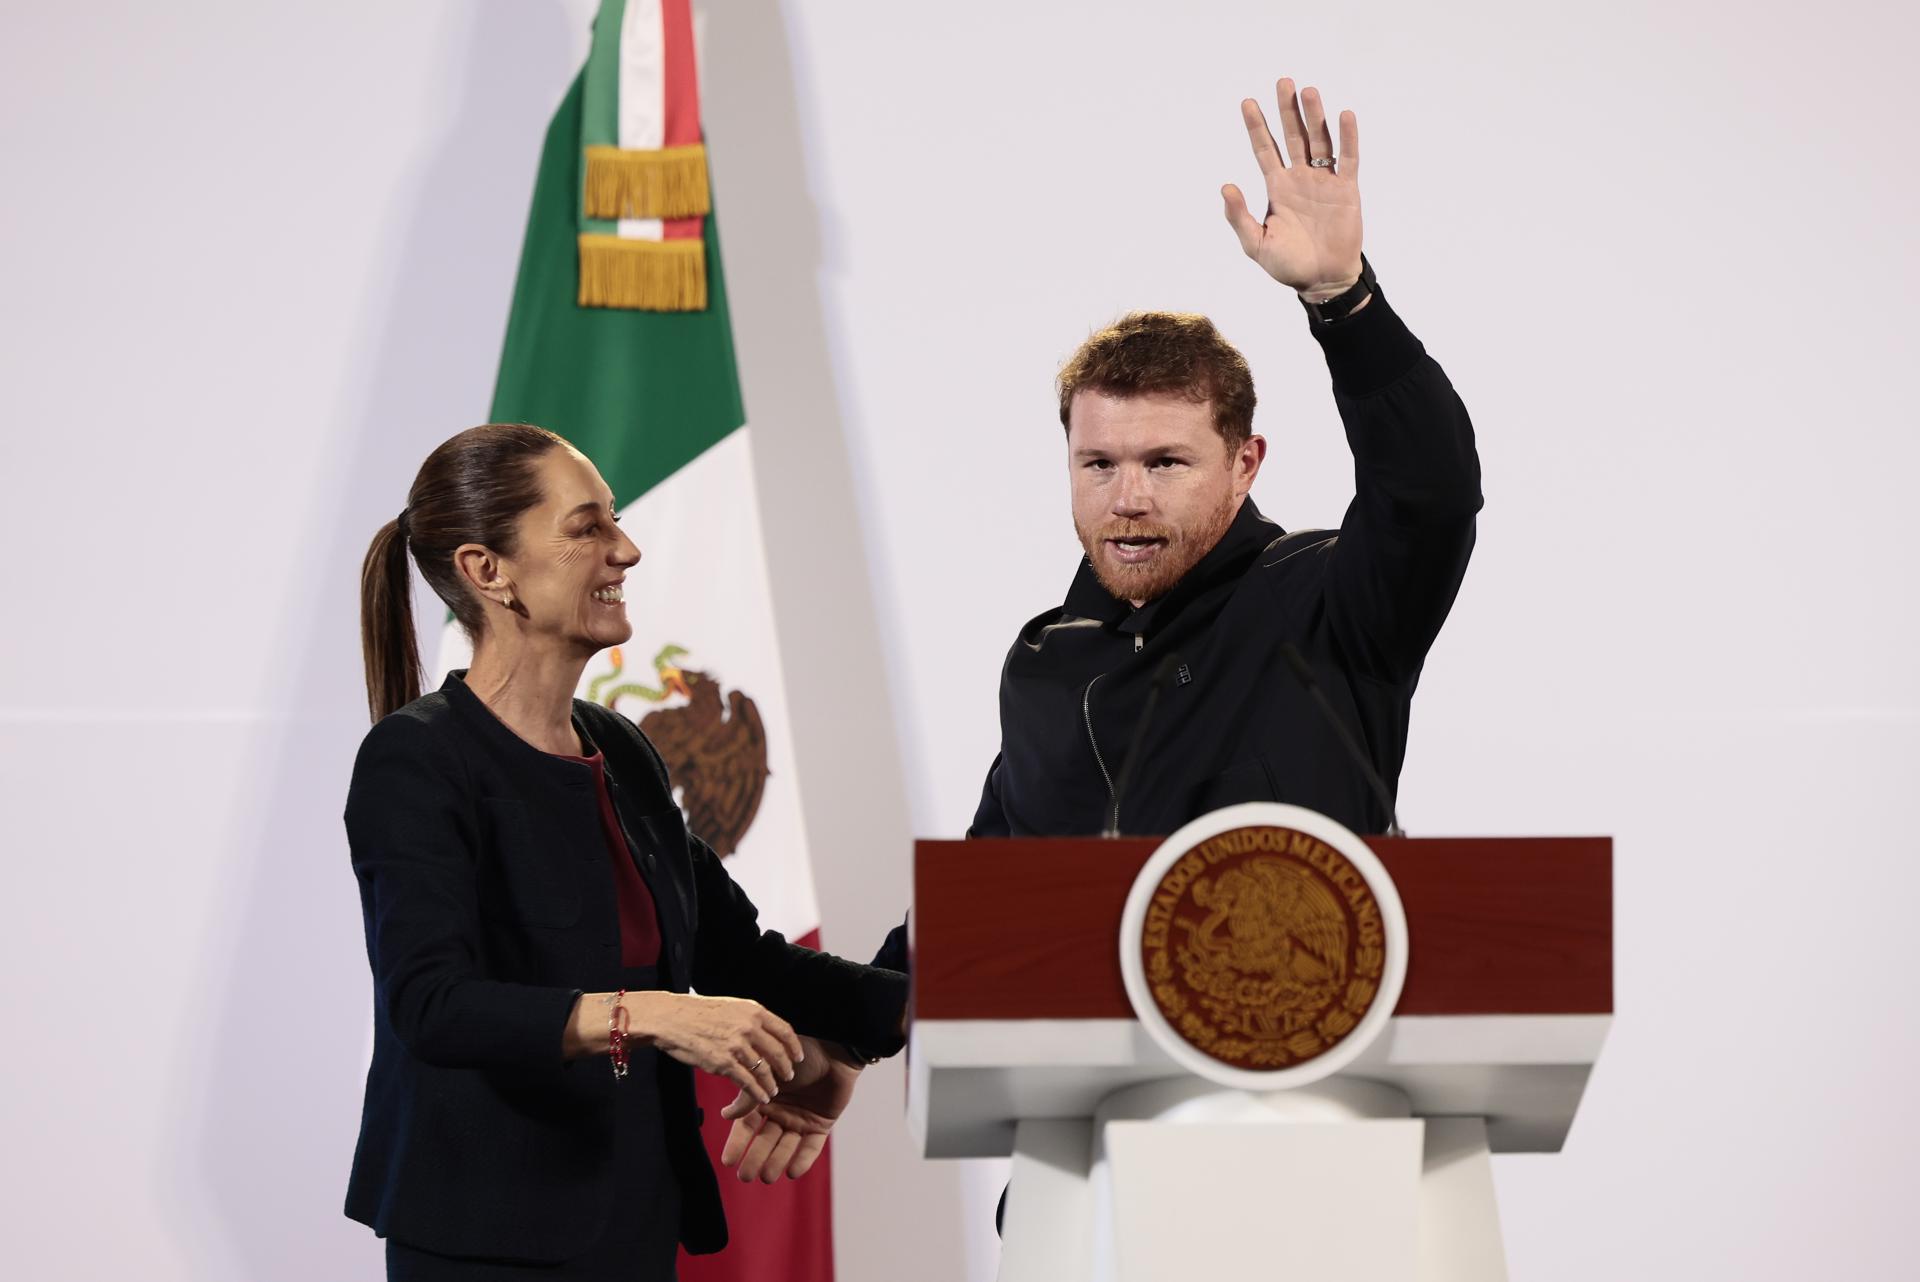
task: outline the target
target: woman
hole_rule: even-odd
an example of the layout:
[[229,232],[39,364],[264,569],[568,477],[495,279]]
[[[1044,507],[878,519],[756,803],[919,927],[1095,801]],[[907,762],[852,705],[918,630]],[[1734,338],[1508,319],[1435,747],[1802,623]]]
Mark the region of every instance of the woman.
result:
[[[808,950],[759,929],[753,907],[705,844],[685,829],[659,755],[628,719],[572,695],[591,656],[631,637],[620,584],[641,553],[619,528],[610,491],[592,464],[558,436],[532,426],[488,425],[456,435],[425,460],[400,517],[376,534],[362,570],[362,637],[373,726],[356,759],[345,815],[375,986],[375,1044],[346,1210],[386,1239],[389,1279],[672,1279],[677,1243],[695,1252],[720,1250],[727,1238],[713,1173],[700,1141],[690,1065],[730,1078],[742,1089],[726,1115],[767,1119],[756,1140],[738,1124],[725,1156],[748,1174],[804,1173],[848,1091],[851,1073],[816,1037],[887,1052],[899,1047],[906,979]],[[423,698],[411,614],[407,553],[474,642],[472,666]]]

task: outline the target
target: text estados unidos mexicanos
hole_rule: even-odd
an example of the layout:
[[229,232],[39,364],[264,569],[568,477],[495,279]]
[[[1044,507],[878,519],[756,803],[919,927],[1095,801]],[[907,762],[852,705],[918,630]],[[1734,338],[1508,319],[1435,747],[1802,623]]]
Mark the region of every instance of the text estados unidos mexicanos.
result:
[[1142,940],[1147,949],[1166,948],[1176,906],[1194,879],[1223,860],[1259,851],[1299,858],[1332,883],[1351,909],[1360,947],[1380,947],[1385,938],[1377,904],[1364,877],[1339,852],[1307,833],[1274,827],[1235,829],[1207,840],[1179,859],[1163,878],[1148,909]]

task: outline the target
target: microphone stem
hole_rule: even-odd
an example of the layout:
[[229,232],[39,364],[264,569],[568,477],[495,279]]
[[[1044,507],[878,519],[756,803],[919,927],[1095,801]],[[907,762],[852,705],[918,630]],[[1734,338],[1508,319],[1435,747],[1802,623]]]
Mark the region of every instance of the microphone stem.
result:
[[1397,837],[1405,835],[1397,820],[1397,808],[1391,791],[1345,722],[1340,716],[1304,658],[1291,642],[1282,642],[1281,651],[1301,684],[1307,691],[1366,780],[1387,815],[1387,826],[1383,835]]

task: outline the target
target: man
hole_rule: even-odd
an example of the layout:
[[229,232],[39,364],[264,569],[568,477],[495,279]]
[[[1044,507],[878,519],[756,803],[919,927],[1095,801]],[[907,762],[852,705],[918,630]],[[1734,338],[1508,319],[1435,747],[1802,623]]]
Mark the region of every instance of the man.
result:
[[[1028,622],[1010,649],[1000,685],[1001,751],[989,771],[969,836],[1164,834],[1222,805],[1251,800],[1289,801],[1324,813],[1361,832],[1383,832],[1392,817],[1286,657],[1294,646],[1389,789],[1404,758],[1410,702],[1423,661],[1453,601],[1469,557],[1481,495],[1471,422],[1445,376],[1393,311],[1363,261],[1356,117],[1342,113],[1337,164],[1320,95],[1282,78],[1277,87],[1289,165],[1252,99],[1241,106],[1270,202],[1264,220],[1253,218],[1236,186],[1222,189],[1227,217],[1248,256],[1301,298],[1328,363],[1335,399],[1355,458],[1356,495],[1339,530],[1284,533],[1247,497],[1266,455],[1266,441],[1251,432],[1255,395],[1246,363],[1203,317],[1137,312],[1087,339],[1058,376],[1075,526],[1086,554],[1061,605]],[[906,970],[904,928],[891,935],[875,964]],[[1126,761],[1158,674],[1162,687],[1136,761]]]
[[[969,836],[1164,834],[1222,805],[1255,800],[1295,802],[1362,832],[1383,832],[1393,817],[1287,657],[1291,646],[1389,791],[1404,759],[1410,702],[1423,661],[1453,602],[1470,554],[1481,496],[1471,422],[1444,374],[1389,306],[1362,255],[1357,119],[1342,113],[1337,163],[1319,93],[1278,81],[1287,163],[1252,99],[1241,109],[1268,192],[1267,216],[1255,220],[1236,186],[1223,188],[1226,215],[1247,255],[1300,298],[1325,356],[1355,462],[1356,495],[1338,531],[1283,532],[1247,498],[1267,451],[1251,427],[1255,396],[1246,362],[1203,317],[1139,312],[1090,337],[1059,374],[1075,526],[1086,554],[1062,603],[1028,622],[1010,649],[1000,685],[1001,750],[989,771]],[[905,926],[894,929],[873,964],[908,970]],[[756,1154],[773,1154],[783,1132],[778,1118],[757,1136]],[[1137,753],[1129,752],[1157,681],[1161,690]],[[734,1148],[752,1139],[750,1117],[737,1130]],[[823,1130],[831,1115],[800,1119]]]

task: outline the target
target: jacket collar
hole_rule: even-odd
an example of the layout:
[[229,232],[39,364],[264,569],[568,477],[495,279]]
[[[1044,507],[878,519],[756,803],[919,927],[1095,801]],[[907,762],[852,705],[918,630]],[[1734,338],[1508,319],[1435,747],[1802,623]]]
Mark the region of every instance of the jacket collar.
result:
[[[450,671],[440,688],[462,723],[500,753],[557,785],[590,788],[594,780],[593,767],[585,763],[548,753],[533,746],[505,725],[466,684],[467,668]],[[590,757],[594,751],[595,745],[576,709],[572,721]]]
[[1084,555],[1063,603],[1069,615],[1100,620],[1103,625],[1131,634],[1144,633],[1170,619],[1196,597],[1221,583],[1239,578],[1254,555],[1286,533],[1279,525],[1263,516],[1249,495],[1216,545],[1166,594],[1136,609],[1128,602],[1113,597],[1099,581]]

